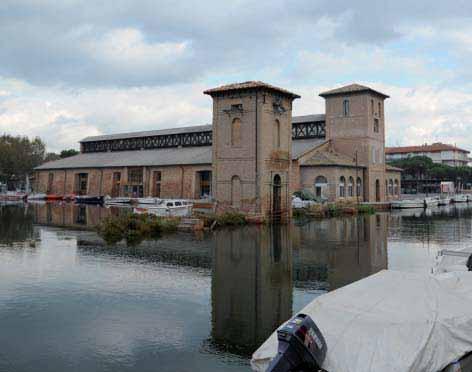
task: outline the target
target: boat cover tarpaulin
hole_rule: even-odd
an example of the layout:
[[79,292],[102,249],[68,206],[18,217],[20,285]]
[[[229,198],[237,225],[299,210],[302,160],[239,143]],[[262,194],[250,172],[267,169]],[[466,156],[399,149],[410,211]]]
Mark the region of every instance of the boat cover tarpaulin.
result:
[[[386,372],[390,371],[407,372],[430,372],[439,371],[449,364],[455,361],[472,349],[472,273],[468,272],[447,273],[435,276],[431,275],[385,270],[342,288],[318,297],[301,311],[311,317],[319,327],[327,342],[328,351],[323,368],[330,372]],[[253,355],[251,365],[254,371],[265,371],[277,351],[277,337],[275,331]]]

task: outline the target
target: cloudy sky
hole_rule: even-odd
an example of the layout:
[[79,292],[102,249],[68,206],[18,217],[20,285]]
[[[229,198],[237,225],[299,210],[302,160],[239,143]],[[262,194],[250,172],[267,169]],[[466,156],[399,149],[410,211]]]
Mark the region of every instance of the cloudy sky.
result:
[[85,136],[108,133],[211,123],[211,99],[201,94],[203,90],[220,84],[249,80],[261,80],[290,89],[303,96],[294,105],[294,115],[324,112],[324,101],[317,95],[323,90],[354,82],[370,85],[390,95],[387,105],[387,144],[406,145],[436,141],[448,142],[472,149],[472,2],[468,0],[431,1],[421,0],[406,1],[276,0],[265,1],[141,0],[86,1],[82,0],[0,0],[0,132],[42,137],[51,151],[78,147],[77,141]]

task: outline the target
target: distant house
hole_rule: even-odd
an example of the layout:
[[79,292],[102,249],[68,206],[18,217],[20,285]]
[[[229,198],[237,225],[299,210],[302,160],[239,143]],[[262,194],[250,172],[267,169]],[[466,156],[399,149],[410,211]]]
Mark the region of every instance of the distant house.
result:
[[404,159],[415,156],[426,156],[432,159],[433,162],[452,166],[466,166],[471,160],[469,157],[470,151],[459,148],[455,146],[438,142],[430,145],[426,144],[418,146],[394,147],[385,147],[386,161],[391,161]]

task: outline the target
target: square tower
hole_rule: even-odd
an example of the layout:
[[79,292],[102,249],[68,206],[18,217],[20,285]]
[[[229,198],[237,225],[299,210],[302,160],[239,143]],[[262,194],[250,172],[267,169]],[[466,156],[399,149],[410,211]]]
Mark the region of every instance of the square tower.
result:
[[212,140],[213,194],[217,202],[217,211],[237,210],[267,218],[272,217],[286,219],[291,215],[291,197],[289,187],[290,183],[292,132],[291,128],[292,112],[292,101],[300,96],[286,90],[258,81],[251,81],[242,83],[226,85],[203,92],[213,97],[213,136]]
[[386,201],[386,193],[385,182],[386,178],[385,151],[385,125],[384,102],[389,96],[365,86],[353,84],[325,92],[319,95],[325,99],[326,109],[326,139],[331,141],[335,150],[354,159],[357,157],[358,164],[365,167],[364,176],[364,200],[371,202],[381,202]]

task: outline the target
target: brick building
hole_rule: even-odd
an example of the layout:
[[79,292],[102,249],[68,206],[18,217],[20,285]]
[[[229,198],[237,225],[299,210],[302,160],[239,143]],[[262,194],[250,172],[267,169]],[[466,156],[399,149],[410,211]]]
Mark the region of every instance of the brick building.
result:
[[387,161],[391,161],[405,159],[416,156],[425,156],[430,158],[435,163],[458,167],[459,166],[467,166],[471,160],[469,157],[470,151],[456,147],[456,146],[439,142],[428,145],[429,144],[424,144],[419,146],[389,147],[385,150]]
[[385,128],[384,101],[388,96],[370,88],[355,84],[321,93],[326,102],[326,113],[320,115],[292,116],[292,101],[301,97],[291,92],[262,82],[252,81],[224,86],[204,91],[213,99],[213,124],[209,125],[88,137],[81,141],[81,154],[72,157],[46,163],[35,169],[35,190],[49,193],[124,196],[155,196],[165,198],[185,198],[196,199],[210,197],[216,201],[218,210],[236,209],[255,214],[290,213],[292,192],[308,188],[318,196],[332,201],[343,200],[382,202],[399,196],[400,170],[385,165]]

